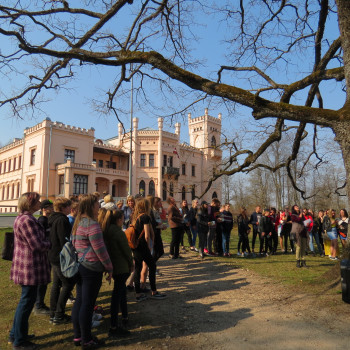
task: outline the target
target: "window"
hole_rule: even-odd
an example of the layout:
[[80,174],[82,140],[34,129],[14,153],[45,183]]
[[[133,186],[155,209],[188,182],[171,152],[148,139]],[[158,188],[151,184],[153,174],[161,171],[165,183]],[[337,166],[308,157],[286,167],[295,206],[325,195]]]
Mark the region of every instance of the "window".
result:
[[64,158],[64,162],[68,161],[67,160],[67,159],[71,159],[71,160],[74,164],[75,160],[75,150],[67,149],[65,149]]
[[21,167],[22,156],[19,156],[18,166],[19,170],[22,166]]
[[64,175],[59,175],[59,194],[62,195],[64,194]]
[[0,162],[0,175],[2,172],[2,162]]
[[111,162],[111,165],[113,169],[116,169],[116,162]]
[[149,154],[149,167],[154,167],[154,154]]
[[11,161],[13,160],[9,159],[8,168],[9,173],[11,170]]
[[20,196],[20,182],[18,182],[17,185],[17,198],[21,197]]
[[27,192],[33,192],[34,190],[34,178],[28,178],[27,181]]
[[12,184],[12,189],[11,198],[14,199],[15,197],[14,198],[15,192],[15,184]]
[[32,149],[30,152],[30,165],[34,165],[35,163],[36,149]]
[[162,191],[162,199],[164,202],[167,198],[167,185],[165,181],[163,182]]
[[195,165],[192,165],[192,176],[196,176],[196,175],[195,172],[196,174],[195,169]]
[[4,200],[5,194],[5,186],[2,186],[2,200]]
[[110,161],[106,161],[106,168],[110,168],[111,167],[110,164],[111,166]]
[[186,190],[184,185],[182,188],[182,200],[186,200]]
[[169,166],[172,167],[173,167],[173,156],[169,156]]
[[83,194],[87,194],[88,190],[88,177],[89,176],[85,175],[74,174],[73,193],[75,195]]
[[163,166],[166,167],[167,165],[167,155],[163,155]]
[[152,196],[155,196],[155,184],[153,180],[152,179],[149,183],[149,189],[148,194]]
[[196,196],[195,193],[195,185],[193,185],[191,190],[191,194],[192,200],[194,200]]
[[98,166],[99,168],[103,168],[103,160],[99,160],[98,162]]
[[142,179],[139,184],[139,193],[141,196],[145,196],[145,183]]
[[182,166],[182,175],[186,175],[186,164],[183,163]]
[[141,167],[145,167],[146,165],[146,154],[141,154],[140,157],[141,157],[140,160],[140,165]]
[[212,147],[216,147],[216,140],[215,136],[212,136],[211,141],[211,145]]
[[7,161],[4,161],[4,167],[3,172],[6,173],[6,172],[7,168],[6,170]]
[[10,191],[10,186],[8,183],[7,188],[7,201],[9,199]]
[[174,187],[172,182],[170,182],[169,189],[169,193],[172,198],[174,195]]
[[218,198],[217,195],[218,194],[214,191],[212,195],[212,198]]
[[13,170],[16,170],[16,165],[17,159],[15,156],[13,163]]

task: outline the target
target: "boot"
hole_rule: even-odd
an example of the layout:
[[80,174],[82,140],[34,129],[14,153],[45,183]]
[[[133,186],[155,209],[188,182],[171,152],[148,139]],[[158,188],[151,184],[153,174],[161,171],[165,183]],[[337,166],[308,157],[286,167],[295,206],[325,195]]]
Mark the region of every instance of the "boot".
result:
[[305,260],[301,260],[301,267],[308,267],[306,265],[306,261]]
[[300,260],[297,260],[296,262],[296,266],[297,268],[301,268]]

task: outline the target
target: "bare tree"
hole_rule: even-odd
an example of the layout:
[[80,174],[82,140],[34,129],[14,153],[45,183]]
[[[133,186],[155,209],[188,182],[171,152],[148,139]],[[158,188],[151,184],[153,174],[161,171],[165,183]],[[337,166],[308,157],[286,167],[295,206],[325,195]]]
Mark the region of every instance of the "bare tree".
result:
[[[7,44],[1,51],[0,58],[1,73],[10,80],[16,76],[21,78],[13,90],[2,91],[0,106],[11,106],[13,115],[19,117],[39,107],[48,91],[62,88],[86,67],[102,66],[114,68],[115,76],[106,94],[106,100],[95,100],[96,109],[112,111],[118,118],[119,109],[118,99],[124,92],[124,83],[130,81],[132,75],[139,77],[138,95],[149,103],[153,102],[144,87],[147,81],[158,87],[161,95],[168,97],[168,93],[187,94],[189,90],[194,92],[193,104],[181,107],[183,112],[197,101],[207,99],[210,104],[216,97],[229,108],[236,104],[248,107],[254,119],[268,125],[264,140],[258,143],[251,143],[248,148],[238,148],[233,140],[224,140],[224,146],[232,149],[231,155],[220,171],[214,174],[208,186],[218,177],[259,168],[269,169],[273,171],[286,167],[291,183],[306,198],[305,188],[294,181],[292,165],[297,159],[301,144],[306,136],[309,124],[315,126],[310,136],[317,139],[318,125],[332,130],[341,149],[348,180],[350,179],[350,139],[348,135],[350,124],[350,2],[346,0],[249,0],[212,2],[208,0],[197,1],[181,0],[150,0],[136,1],[130,0],[80,1],[81,8],[72,7],[68,0],[43,0],[39,1],[19,0],[15,2],[4,0],[0,6],[0,32],[2,43],[6,40]],[[203,57],[192,57],[191,43],[195,40],[193,14],[200,11],[202,24],[207,19],[220,21],[233,36],[220,38],[226,47],[227,57],[223,63],[218,62],[219,68],[215,77],[208,74],[198,75]],[[294,139],[292,149],[287,159],[271,167],[261,162],[261,155],[274,143],[282,140],[289,127],[294,127]],[[324,109],[322,83],[342,82],[334,87],[345,91],[344,103],[337,109]],[[127,27],[120,27],[119,22],[127,14],[129,19]],[[333,29],[337,20],[341,34]],[[132,70],[126,69],[129,64],[135,65]],[[317,148],[311,153],[318,157]],[[350,195],[350,185],[346,189]]]

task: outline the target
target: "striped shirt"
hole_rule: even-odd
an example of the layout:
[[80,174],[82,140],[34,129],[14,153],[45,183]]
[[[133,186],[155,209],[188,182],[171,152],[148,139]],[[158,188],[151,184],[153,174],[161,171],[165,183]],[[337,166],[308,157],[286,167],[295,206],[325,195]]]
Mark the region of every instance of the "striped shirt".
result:
[[112,273],[113,267],[107,250],[104,241],[102,232],[99,224],[95,221],[89,218],[82,218],[78,225],[77,229],[73,238],[73,243],[78,253],[78,258],[82,257],[87,248],[91,247],[86,254],[82,265],[93,270],[98,269],[99,266],[101,266],[103,270]]

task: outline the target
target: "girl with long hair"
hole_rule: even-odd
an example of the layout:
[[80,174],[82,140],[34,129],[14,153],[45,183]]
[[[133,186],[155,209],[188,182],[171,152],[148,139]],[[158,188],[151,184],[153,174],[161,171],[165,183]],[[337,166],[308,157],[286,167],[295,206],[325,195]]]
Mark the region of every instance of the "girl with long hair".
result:
[[103,235],[100,226],[97,221],[99,209],[99,204],[96,196],[92,195],[86,195],[81,200],[79,204],[77,216],[72,230],[73,244],[77,252],[79,260],[84,254],[84,259],[80,265],[76,290],[77,291],[76,298],[72,311],[72,317],[74,332],[74,341],[75,345],[81,344],[82,349],[87,349],[96,348],[104,342],[92,336],[91,332],[93,311],[95,304],[102,282],[103,272],[107,273],[107,280],[110,281],[113,273],[113,266],[103,239]]
[[146,295],[142,293],[140,282],[143,260],[147,265],[149,269],[149,278],[151,290],[152,291],[151,296],[154,299],[163,299],[167,296],[158,292],[156,286],[156,266],[155,261],[151,253],[151,227],[150,210],[151,210],[149,201],[144,198],[141,198],[136,201],[134,212],[133,212],[131,225],[135,226],[136,236],[139,240],[139,243],[136,249],[133,250],[135,265],[135,273],[134,280],[136,296],[136,301],[142,301],[148,298]]
[[347,241],[348,230],[349,218],[348,214],[346,210],[347,209],[341,209],[340,212],[340,218],[337,224],[338,224],[338,227],[340,239],[343,247],[345,247],[345,245]]
[[[244,256],[249,253],[250,254],[251,253],[249,243],[248,235],[250,231],[250,229],[249,225],[250,221],[247,215],[247,213],[246,208],[242,207],[240,209],[240,214],[237,218],[238,230],[239,239],[237,249],[237,256]],[[240,249],[242,243],[242,253],[240,253]],[[245,251],[248,250],[248,253]]]
[[[111,298],[110,315],[111,313],[109,336],[122,336],[127,335],[130,333],[126,328],[128,320],[128,316],[126,292],[126,282],[133,268],[133,260],[132,253],[125,234],[122,228],[124,220],[124,215],[122,210],[107,210],[106,214],[102,222],[99,222],[103,230],[103,235],[106,246],[113,265],[113,273],[114,285]],[[121,310],[122,316],[122,321],[120,326],[118,323],[118,317],[119,309]]]

